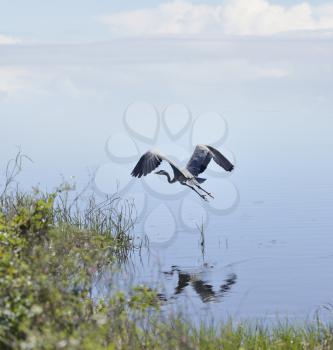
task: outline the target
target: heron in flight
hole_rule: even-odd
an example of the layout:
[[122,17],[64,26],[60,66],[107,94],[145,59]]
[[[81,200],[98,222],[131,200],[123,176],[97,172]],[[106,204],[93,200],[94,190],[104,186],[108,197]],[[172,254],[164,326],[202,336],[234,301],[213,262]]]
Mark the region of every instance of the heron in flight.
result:
[[[181,184],[190,188],[194,191],[202,198],[207,201],[207,195],[213,198],[212,194],[208,192],[200,186],[207,179],[198,177],[198,175],[204,172],[212,158],[220,167],[221,167],[225,170],[231,172],[234,167],[230,161],[216,149],[208,145],[197,145],[192,155],[185,168],[183,169],[179,167],[171,160],[156,150],[151,150],[143,154],[131,173],[132,176],[140,178],[150,173],[154,170],[161,164],[163,160],[169,163],[173,171],[173,179],[167,171],[161,170],[154,173],[156,174],[166,176],[168,181],[170,184],[178,182]],[[200,189],[204,194],[199,192]]]

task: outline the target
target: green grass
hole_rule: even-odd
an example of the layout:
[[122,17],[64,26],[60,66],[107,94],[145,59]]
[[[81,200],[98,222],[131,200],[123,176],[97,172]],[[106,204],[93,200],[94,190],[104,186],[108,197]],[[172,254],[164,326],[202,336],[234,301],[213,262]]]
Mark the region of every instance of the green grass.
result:
[[113,271],[115,265],[122,267],[135,247],[131,236],[133,207],[115,198],[108,198],[99,204],[91,195],[81,204],[82,194],[69,200],[72,187],[66,184],[48,194],[35,190],[30,193],[23,193],[11,186],[9,181],[0,198],[0,349],[76,349],[80,350],[143,349],[313,349],[333,349],[333,330],[318,320],[303,326],[284,325],[280,324],[268,328],[261,324],[228,322],[216,327],[196,327],[185,317],[164,315],[160,309],[160,302],[155,291],[143,286],[133,286],[132,290],[126,293],[113,286],[115,292],[108,298],[93,300],[92,288],[104,270]]

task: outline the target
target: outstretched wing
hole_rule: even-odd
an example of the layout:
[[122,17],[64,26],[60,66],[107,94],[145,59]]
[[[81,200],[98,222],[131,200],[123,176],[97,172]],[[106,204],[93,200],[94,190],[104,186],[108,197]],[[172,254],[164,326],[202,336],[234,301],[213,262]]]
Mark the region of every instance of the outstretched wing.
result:
[[227,171],[232,171],[234,167],[232,163],[216,149],[210,146],[206,145],[197,145],[186,167],[188,171],[189,171],[195,176],[197,176],[201,173],[205,171],[212,158],[215,162]]
[[212,154],[214,161],[219,165],[225,170],[230,172],[231,171],[233,170],[234,166],[227,158],[216,149],[212,147],[207,145],[207,147],[210,151]]
[[207,147],[203,145],[197,145],[189,161],[186,166],[187,170],[192,174],[195,176],[197,176],[201,173],[205,171],[212,157],[211,153]]
[[171,166],[174,172],[175,176],[180,175],[182,174],[181,170],[169,159],[163,155],[158,152],[158,151],[151,150],[143,154],[131,173],[132,176],[137,177],[145,176],[150,173],[154,170],[160,165],[163,160],[167,161]]

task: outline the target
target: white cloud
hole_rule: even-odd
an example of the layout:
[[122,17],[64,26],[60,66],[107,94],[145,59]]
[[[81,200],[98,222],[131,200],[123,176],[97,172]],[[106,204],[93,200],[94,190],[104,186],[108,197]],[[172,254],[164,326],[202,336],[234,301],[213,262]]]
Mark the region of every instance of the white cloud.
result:
[[291,6],[273,4],[265,0],[226,0],[220,5],[197,5],[190,2],[176,1],[161,4],[156,7],[124,12],[119,12],[98,17],[100,21],[108,26],[113,34],[118,35],[231,35],[268,35],[287,32],[323,30],[333,29],[333,1],[323,5],[311,5],[306,2]]
[[0,33],[0,45],[7,45],[19,43],[20,41],[16,38],[9,36],[1,35]]

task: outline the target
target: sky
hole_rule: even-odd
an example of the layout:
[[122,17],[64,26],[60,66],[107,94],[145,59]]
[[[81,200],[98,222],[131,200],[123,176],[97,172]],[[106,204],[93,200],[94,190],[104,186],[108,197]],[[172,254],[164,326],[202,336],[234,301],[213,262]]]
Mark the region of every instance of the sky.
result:
[[[332,146],[329,131],[332,126],[333,20],[333,1],[276,1],[254,0],[196,1],[145,1],[138,3],[131,1],[113,2],[104,0],[96,1],[37,1],[0,0],[0,115],[2,143],[0,154],[1,166],[20,148],[34,160],[34,164],[26,164],[24,183],[56,184],[62,176],[79,176],[109,161],[104,145],[112,133],[124,132],[124,110],[134,102],[146,101],[160,111],[172,104],[183,104],[189,108],[194,117],[210,111],[221,113],[229,124],[228,147],[248,171],[234,176],[257,175],[248,159],[248,152],[257,153],[258,162],[268,162],[272,153],[282,162],[284,153],[291,150],[298,167],[289,159],[290,166],[295,168],[295,178],[306,169],[308,156],[318,157],[323,162],[328,153],[322,151]],[[267,170],[267,179],[274,170],[282,172],[276,163]],[[144,118],[138,109],[138,118]]]

